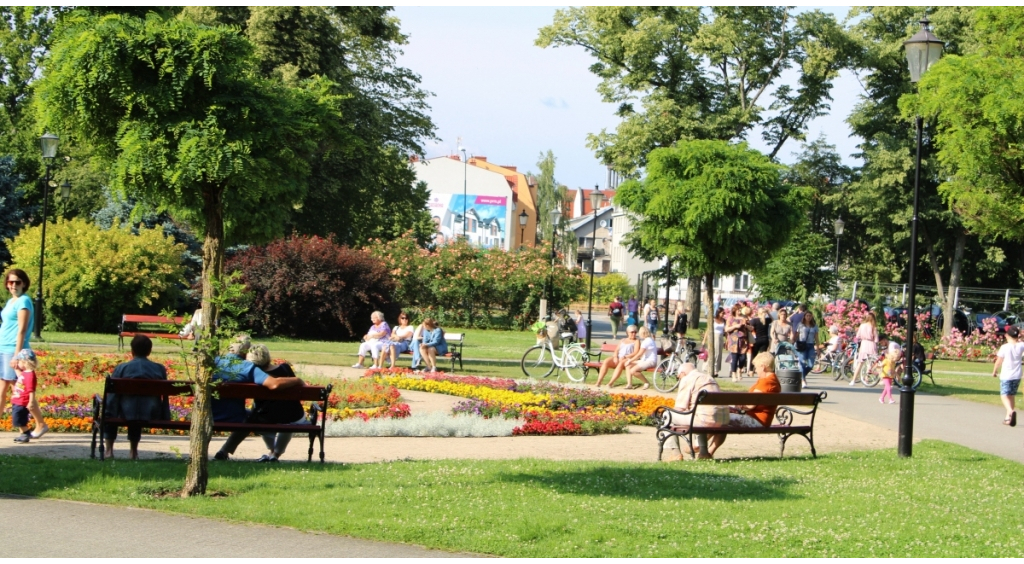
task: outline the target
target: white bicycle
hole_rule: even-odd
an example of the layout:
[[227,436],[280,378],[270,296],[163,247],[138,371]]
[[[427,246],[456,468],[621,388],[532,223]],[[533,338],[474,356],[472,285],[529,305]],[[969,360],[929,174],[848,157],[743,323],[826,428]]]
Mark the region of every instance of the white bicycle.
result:
[[556,379],[560,378],[562,370],[566,373],[567,378],[573,382],[583,382],[585,378],[585,363],[589,361],[589,356],[583,344],[574,341],[574,333],[569,332],[560,334],[564,342],[561,348],[561,355],[555,349],[550,339],[546,338],[541,342],[528,349],[524,354],[521,361],[521,369],[526,376],[532,379],[547,378],[558,368],[559,374]]

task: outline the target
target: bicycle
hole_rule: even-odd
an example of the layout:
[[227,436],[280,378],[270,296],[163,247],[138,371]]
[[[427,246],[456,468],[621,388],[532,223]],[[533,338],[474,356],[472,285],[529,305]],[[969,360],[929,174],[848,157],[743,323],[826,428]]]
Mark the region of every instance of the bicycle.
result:
[[539,343],[527,349],[521,360],[521,369],[526,376],[532,379],[549,377],[555,369],[559,367],[559,376],[555,377],[557,382],[563,369],[571,382],[583,382],[586,376],[585,363],[589,361],[589,354],[581,343],[575,341],[575,333],[565,332],[560,335],[564,342],[562,346],[560,355],[556,351],[550,339],[546,337]]
[[660,361],[655,370],[653,381],[654,388],[662,392],[672,392],[679,386],[679,371],[683,364],[696,361],[697,357],[696,349],[697,345],[696,341],[689,339],[680,340],[674,337],[672,339],[675,344],[672,353],[666,358]]
[[[865,386],[870,387],[876,386],[881,381],[881,362],[875,362],[863,379]],[[894,384],[897,388],[902,387],[902,380],[906,370],[905,360],[902,356],[894,368]],[[917,365],[912,364],[911,367],[914,377],[911,388],[917,390],[923,380],[923,375]]]
[[834,352],[825,351],[822,355],[816,358],[815,363],[810,372],[815,375],[832,372],[834,380],[839,380],[844,376],[843,372],[847,359],[844,348]]

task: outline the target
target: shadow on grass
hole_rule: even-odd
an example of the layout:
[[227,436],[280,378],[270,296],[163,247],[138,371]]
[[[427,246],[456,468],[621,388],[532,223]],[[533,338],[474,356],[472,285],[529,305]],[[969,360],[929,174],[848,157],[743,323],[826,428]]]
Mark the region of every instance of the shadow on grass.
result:
[[703,464],[697,463],[687,468],[683,464],[655,465],[636,467],[597,466],[585,470],[500,473],[496,481],[547,487],[564,494],[617,497],[644,500],[699,499],[714,500],[772,500],[797,499],[801,497],[790,490],[797,480],[785,477],[754,478],[725,472],[707,471],[694,466]]
[[[58,459],[5,455],[0,455],[0,493],[39,497],[55,491],[79,490],[91,501],[101,502],[114,501],[95,497],[105,491],[115,491],[122,496],[166,494],[181,491],[188,466],[186,460],[145,460],[133,461],[118,459],[101,462],[89,459]],[[299,472],[313,474],[333,473],[338,476],[336,483],[327,476],[318,483],[318,487],[328,489],[342,486],[344,476],[351,466],[336,464],[304,463],[285,463],[273,465],[264,465],[248,462],[211,462],[208,467],[211,491],[218,491],[215,481],[219,478],[231,478],[237,489],[223,493],[231,494],[248,492],[263,487],[274,487],[265,484],[267,476],[280,472]]]

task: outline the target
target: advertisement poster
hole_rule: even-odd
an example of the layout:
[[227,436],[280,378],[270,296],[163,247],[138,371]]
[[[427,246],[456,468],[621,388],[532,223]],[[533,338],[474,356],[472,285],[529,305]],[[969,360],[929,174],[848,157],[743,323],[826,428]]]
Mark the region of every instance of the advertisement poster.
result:
[[[483,248],[506,248],[506,237],[507,197],[501,196],[469,195],[465,197],[461,194],[441,194],[432,196],[428,202],[428,207],[436,227],[435,244],[445,244],[464,234],[472,245]],[[466,217],[462,217],[464,208]]]

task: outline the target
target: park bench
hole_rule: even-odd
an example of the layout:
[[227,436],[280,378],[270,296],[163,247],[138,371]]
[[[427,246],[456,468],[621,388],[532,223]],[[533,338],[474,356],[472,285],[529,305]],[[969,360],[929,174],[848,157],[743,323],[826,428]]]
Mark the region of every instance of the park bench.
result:
[[[460,371],[463,370],[463,357],[464,333],[452,333],[444,332],[444,338],[448,346],[448,353],[440,356],[451,359],[451,371],[455,372],[455,363],[458,361]],[[414,353],[411,349],[402,354],[410,354]]]
[[[584,369],[585,377],[588,376],[591,369],[600,369],[603,354],[615,354],[618,347],[618,343],[611,343],[603,342],[595,360],[590,360],[584,363]],[[657,352],[658,352],[659,357],[664,357],[669,355],[671,351],[659,347]],[[644,371],[646,372],[652,372],[656,369],[653,367]]]
[[[684,437],[690,447],[691,457],[695,457],[693,434],[771,434],[778,435],[780,443],[780,459],[783,455],[786,442],[792,435],[802,435],[809,443],[813,457],[817,457],[813,441],[813,425],[818,405],[827,397],[827,393],[823,391],[819,393],[780,393],[714,392],[700,391],[693,409],[689,411],[681,411],[663,406],[658,407],[653,414],[658,423],[656,437],[659,443],[658,460],[661,460],[665,442],[674,436],[678,449],[680,436]],[[702,406],[734,406],[737,405],[757,405],[778,406],[775,416],[777,423],[767,427],[712,426],[708,427],[694,426],[693,422],[698,408]],[[795,415],[809,416],[809,421],[800,425],[794,424]],[[791,406],[809,406],[812,408],[805,411],[792,408]]]
[[178,333],[165,331],[167,325],[181,326],[183,322],[183,317],[176,317],[172,318],[156,315],[123,314],[119,329],[119,350],[123,349],[125,337],[131,338],[137,335],[144,335],[151,338],[178,339],[179,340],[192,337],[184,337]]
[[[291,400],[312,402],[308,410],[310,424],[278,424],[213,422],[213,432],[232,432],[238,430],[248,430],[255,433],[274,432],[309,434],[308,462],[312,460],[315,440],[319,439],[320,450],[319,454],[320,462],[324,463],[324,434],[326,423],[327,405],[332,386],[304,386],[273,390],[261,385],[242,383],[219,383],[213,391],[222,399]],[[100,460],[104,455],[104,439],[102,431],[104,425],[112,424],[121,427],[126,427],[130,421],[120,418],[106,417],[104,399],[108,394],[158,396],[164,398],[193,395],[192,385],[187,381],[114,378],[108,376],[105,381],[103,395],[93,395],[93,429],[91,449],[91,457],[95,459],[97,443],[100,448]],[[191,425],[189,421],[157,420],[131,421],[145,429],[164,429],[188,432]]]

